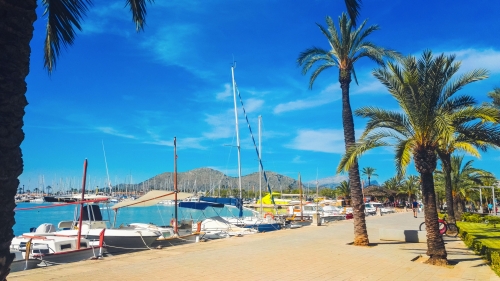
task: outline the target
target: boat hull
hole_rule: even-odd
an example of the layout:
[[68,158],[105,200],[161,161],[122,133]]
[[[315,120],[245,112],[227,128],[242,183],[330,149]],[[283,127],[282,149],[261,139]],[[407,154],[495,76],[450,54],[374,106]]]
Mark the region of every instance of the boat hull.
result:
[[257,230],[259,232],[267,232],[279,230],[282,228],[282,224],[278,223],[263,223],[261,224],[245,225],[244,228],[248,228]]
[[10,272],[15,272],[32,269],[37,268],[38,264],[40,264],[41,260],[37,259],[30,259],[26,262],[25,260],[21,260],[13,261],[10,267]]
[[[106,252],[112,255],[120,254],[150,249],[152,244],[153,244],[159,236],[117,236],[109,235],[105,234],[104,241],[106,248]],[[92,240],[98,241],[100,236],[96,235],[87,235],[86,238]]]
[[48,254],[38,255],[33,255],[33,257],[42,260],[38,266],[42,267],[69,263],[81,261],[90,259],[99,255],[99,248],[86,248],[84,249],[74,250],[70,251],[60,252]]

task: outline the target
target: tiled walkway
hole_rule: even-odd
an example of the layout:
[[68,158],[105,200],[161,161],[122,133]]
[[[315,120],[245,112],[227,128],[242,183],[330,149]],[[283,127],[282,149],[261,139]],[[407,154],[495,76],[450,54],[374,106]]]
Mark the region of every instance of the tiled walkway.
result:
[[102,260],[88,261],[9,274],[8,280],[18,281],[25,280],[68,280],[180,280],[184,281],[193,280],[420,280],[500,280],[485,262],[466,248],[460,240],[446,238],[448,257],[455,266],[445,267],[433,266],[411,260],[421,255],[425,256],[426,243],[408,243],[392,241],[380,241],[378,237],[379,228],[417,229],[423,218],[413,218],[412,213],[399,213],[378,217],[368,217],[367,222],[370,241],[374,245],[369,247],[360,247],[349,245],[353,238],[353,230],[352,221],[334,222],[328,225],[304,227],[300,229],[286,230],[186,245],[106,258]]

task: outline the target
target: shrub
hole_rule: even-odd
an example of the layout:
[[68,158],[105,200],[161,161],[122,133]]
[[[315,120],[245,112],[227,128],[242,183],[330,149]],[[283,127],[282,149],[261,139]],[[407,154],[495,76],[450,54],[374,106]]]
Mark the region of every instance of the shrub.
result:
[[500,224],[500,217],[488,215],[488,216],[485,217],[485,223],[486,221],[488,225],[493,225],[496,229],[496,224]]

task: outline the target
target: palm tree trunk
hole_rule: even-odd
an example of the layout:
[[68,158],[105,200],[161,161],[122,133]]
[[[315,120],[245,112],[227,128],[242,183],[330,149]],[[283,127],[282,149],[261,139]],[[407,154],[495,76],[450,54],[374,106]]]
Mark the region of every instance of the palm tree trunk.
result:
[[454,203],[455,211],[454,209],[455,216],[455,220],[457,221],[461,221],[462,219],[462,215],[465,210],[465,206],[464,202],[460,196],[459,194],[455,194],[454,199]]
[[445,190],[447,209],[447,221],[451,223],[456,223],[455,218],[455,210],[453,202],[453,199],[451,175],[452,170],[451,163],[451,155],[447,153],[443,153],[438,151],[438,154],[441,160],[444,174],[445,182]]
[[[365,216],[365,208],[361,186],[358,163],[356,160],[348,171],[349,177],[349,181],[351,192],[351,202],[353,209],[354,231],[354,245],[361,245],[365,246],[369,244],[368,234],[367,232]],[[339,81],[341,85],[342,93],[342,116],[345,142],[346,152],[351,146],[355,145],[355,135],[354,124],[351,106],[350,107],[349,90],[349,85],[351,81],[351,70],[341,70],[340,71]]]
[[27,104],[25,95],[27,88],[25,79],[29,72],[30,48],[29,44],[33,34],[33,24],[36,19],[36,0],[0,0],[0,37],[2,41],[0,47],[0,169],[0,280],[5,280],[10,271],[9,267],[15,257],[9,250],[13,234],[15,200],[15,196],[19,183],[18,176],[23,172],[23,164],[20,146],[24,138],[24,134],[22,129],[23,123],[24,109]]
[[416,170],[420,173],[421,176],[422,192],[424,204],[424,212],[427,235],[427,255],[430,257],[426,263],[438,265],[447,264],[447,254],[442,236],[439,231],[436,199],[436,195],[434,185],[433,173],[436,167],[437,161],[436,155],[432,147],[419,147],[415,149],[413,153]]

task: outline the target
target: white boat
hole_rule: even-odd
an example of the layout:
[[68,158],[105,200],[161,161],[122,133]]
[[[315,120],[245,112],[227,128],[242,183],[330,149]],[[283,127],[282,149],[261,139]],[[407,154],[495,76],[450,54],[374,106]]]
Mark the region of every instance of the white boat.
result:
[[51,224],[46,223],[39,226],[35,232],[25,233],[20,236],[14,237],[11,243],[11,251],[21,251],[24,260],[28,254],[30,259],[36,259],[40,261],[39,266],[47,266],[67,263],[89,259],[98,257],[100,250],[97,245],[93,245],[90,240],[81,237],[78,245],[78,236],[58,236],[55,231],[55,227]]
[[[104,244],[106,247],[106,251],[111,254],[116,254],[148,249],[161,234],[160,231],[148,229],[136,229],[132,227],[127,227],[111,228],[106,221],[103,220],[99,205],[95,204],[85,205],[83,209],[83,213],[81,229],[81,235],[89,240],[98,241],[100,237],[100,233],[105,229],[104,236]],[[63,221],[59,223],[56,235],[67,236],[71,236],[73,237],[78,235],[78,231],[79,219],[69,221]]]

